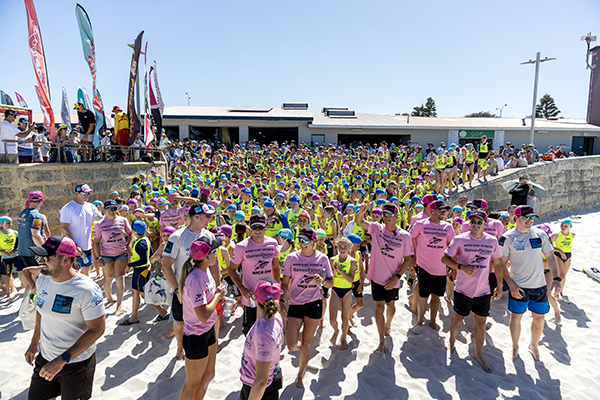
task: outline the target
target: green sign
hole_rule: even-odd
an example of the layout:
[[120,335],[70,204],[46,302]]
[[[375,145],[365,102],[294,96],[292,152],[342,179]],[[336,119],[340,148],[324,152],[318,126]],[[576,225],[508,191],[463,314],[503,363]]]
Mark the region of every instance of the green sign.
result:
[[480,138],[485,135],[486,136],[491,139],[495,138],[494,137],[495,131],[491,130],[459,130],[459,138],[463,139],[464,138]]

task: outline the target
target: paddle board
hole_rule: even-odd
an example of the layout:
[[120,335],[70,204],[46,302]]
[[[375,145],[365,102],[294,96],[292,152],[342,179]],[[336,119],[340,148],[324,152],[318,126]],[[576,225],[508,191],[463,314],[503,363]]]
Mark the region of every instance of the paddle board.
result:
[[582,266],[582,270],[589,276],[597,281],[599,281],[600,283],[600,269],[595,267],[587,266]]

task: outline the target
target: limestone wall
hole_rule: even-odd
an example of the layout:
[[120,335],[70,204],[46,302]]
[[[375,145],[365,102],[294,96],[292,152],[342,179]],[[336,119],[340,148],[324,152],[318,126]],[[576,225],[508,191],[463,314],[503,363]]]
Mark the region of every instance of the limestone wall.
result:
[[155,169],[158,175],[166,177],[166,162],[144,163],[135,163],[37,164],[23,164],[10,166],[5,164],[0,166],[0,215],[7,215],[14,219],[13,229],[16,229],[16,219],[20,211],[24,208],[30,191],[41,190],[44,194],[45,200],[40,211],[47,216],[49,228],[53,234],[59,234],[60,226],[58,212],[63,206],[75,197],[75,187],[81,183],[87,183],[94,191],[90,196],[90,201],[99,200],[103,202],[109,198],[112,191],[119,191],[122,197],[128,198],[131,186],[132,178],[143,172],[150,178],[150,169]]
[[504,171],[496,177],[488,178],[488,183],[474,185],[472,189],[453,194],[448,200],[448,204],[456,204],[459,195],[465,194],[470,199],[483,198],[488,201],[490,210],[506,209],[510,204],[510,195],[502,189],[501,184],[510,180],[517,179],[524,172],[528,175],[530,180],[543,186],[548,191],[548,197],[537,199],[538,215],[551,216],[563,212],[580,209],[595,205],[600,202],[600,156],[587,156],[564,159],[560,159],[550,162],[540,162],[526,168],[517,168]]

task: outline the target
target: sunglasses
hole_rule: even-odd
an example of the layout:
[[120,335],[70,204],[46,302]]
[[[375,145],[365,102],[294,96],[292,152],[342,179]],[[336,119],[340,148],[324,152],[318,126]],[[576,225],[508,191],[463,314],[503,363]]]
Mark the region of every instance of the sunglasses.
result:
[[255,225],[250,228],[253,230],[263,230],[267,228],[264,226]]
[[481,220],[475,220],[471,219],[470,222],[470,224],[475,225],[483,225],[485,221]]
[[309,244],[311,241],[303,238],[298,238],[299,243],[305,244]]
[[523,219],[526,220],[532,220],[536,217],[534,216],[529,216],[527,217],[523,216]]
[[110,211],[112,212],[117,211],[117,208],[115,207],[109,207],[105,208],[106,211]]
[[84,196],[88,196],[91,194],[89,193],[80,192],[78,193]]

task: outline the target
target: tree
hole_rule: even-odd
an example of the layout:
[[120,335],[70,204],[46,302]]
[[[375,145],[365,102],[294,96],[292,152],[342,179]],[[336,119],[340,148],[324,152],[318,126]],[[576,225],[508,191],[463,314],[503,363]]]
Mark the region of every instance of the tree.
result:
[[493,114],[488,111],[480,111],[478,112],[472,113],[468,115],[464,116],[467,118],[497,118],[497,116]]
[[410,114],[406,113],[401,113],[399,112],[394,115],[401,116],[407,116]]
[[539,103],[536,107],[536,118],[540,118],[557,117],[561,112],[556,106],[553,98],[548,93],[541,97]]
[[421,106],[415,106],[411,114],[412,116],[433,117],[437,117],[437,114],[435,102],[433,98],[429,97],[426,102],[425,105],[421,104]]

